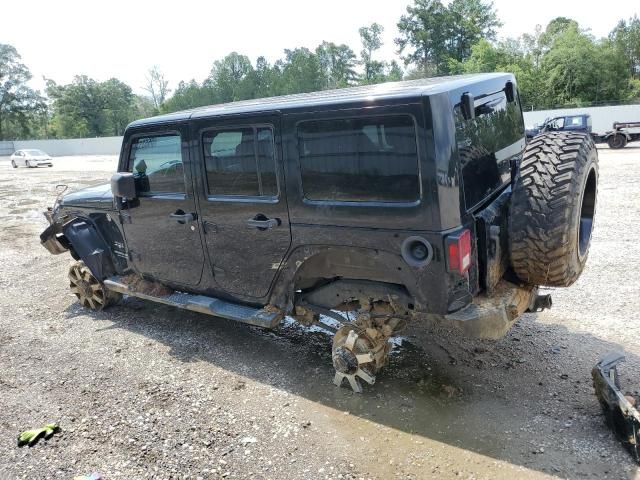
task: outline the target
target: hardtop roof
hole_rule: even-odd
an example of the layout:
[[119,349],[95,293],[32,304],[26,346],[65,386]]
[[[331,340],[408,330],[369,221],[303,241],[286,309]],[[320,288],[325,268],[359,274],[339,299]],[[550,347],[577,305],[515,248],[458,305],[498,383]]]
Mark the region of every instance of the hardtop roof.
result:
[[291,110],[322,105],[335,105],[362,102],[372,102],[385,99],[412,98],[457,90],[484,81],[490,81],[504,77],[505,82],[511,78],[513,74],[503,73],[488,73],[436,77],[414,80],[394,82],[346,88],[247,100],[201,107],[138,120],[131,123],[128,127],[136,127],[148,125],[174,122],[194,118],[200,118],[257,112],[267,112]]

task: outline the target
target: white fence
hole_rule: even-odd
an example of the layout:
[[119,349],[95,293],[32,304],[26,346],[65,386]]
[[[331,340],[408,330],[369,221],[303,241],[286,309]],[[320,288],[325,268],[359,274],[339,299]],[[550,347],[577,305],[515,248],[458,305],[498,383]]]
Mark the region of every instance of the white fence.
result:
[[40,149],[53,156],[90,155],[114,155],[120,152],[122,141],[122,137],[103,137],[99,138],[70,139],[50,140],[19,140],[13,141],[13,150],[32,148],[35,149]]
[[614,122],[629,122],[631,121],[640,122],[640,105],[623,105],[618,106],[590,107],[524,112],[525,123],[527,128],[531,128],[536,124],[542,124],[546,118],[552,118],[565,115],[582,114],[590,114],[592,121],[592,127],[594,133],[602,134],[611,130]]
[[14,151],[14,146],[12,141],[0,141],[0,156],[7,156],[11,155]]

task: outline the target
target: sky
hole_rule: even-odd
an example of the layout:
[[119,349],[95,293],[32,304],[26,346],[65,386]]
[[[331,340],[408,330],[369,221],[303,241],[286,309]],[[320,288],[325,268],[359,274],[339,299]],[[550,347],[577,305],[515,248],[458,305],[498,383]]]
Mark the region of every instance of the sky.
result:
[[[208,74],[214,61],[233,51],[247,55],[253,61],[262,54],[271,62],[282,57],[284,48],[306,47],[313,49],[324,40],[347,44],[358,53],[361,49],[358,28],[376,22],[384,26],[383,46],[376,59],[387,60],[398,58],[393,40],[398,34],[396,24],[411,0],[326,0],[311,2],[300,0],[168,1],[164,0],[111,0],[107,2],[59,0],[3,0],[0,11],[3,18],[0,41],[14,46],[33,75],[32,86],[41,90],[44,85],[43,76],[62,84],[71,82],[74,75],[83,74],[100,81],[115,77],[130,85],[136,93],[144,93],[146,72],[155,64],[163,71],[174,89],[180,80],[203,80]],[[499,38],[514,37],[533,31],[537,23],[544,26],[553,18],[559,16],[572,17],[597,37],[606,36],[620,19],[640,15],[640,0],[615,0],[616,7],[609,9],[594,0],[493,0],[503,26],[499,31]]]

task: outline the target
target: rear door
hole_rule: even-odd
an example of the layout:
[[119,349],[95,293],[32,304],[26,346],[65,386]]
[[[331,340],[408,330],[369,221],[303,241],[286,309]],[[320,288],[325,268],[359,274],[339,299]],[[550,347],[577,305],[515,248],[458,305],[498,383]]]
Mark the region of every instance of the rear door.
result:
[[230,119],[198,119],[195,124],[198,141],[198,154],[197,167],[200,172],[198,186],[200,190],[200,213],[205,231],[206,244],[216,284],[219,288],[236,296],[258,298],[266,296],[291,243],[289,218],[283,179],[279,114],[262,114]]
[[185,125],[177,124],[138,130],[125,141],[125,156],[121,160],[120,171],[134,172],[136,183],[137,199],[127,201],[123,210],[123,226],[131,263],[137,272],[160,281],[193,286],[200,282],[204,263],[204,253],[198,224],[189,157],[187,134],[188,129]]

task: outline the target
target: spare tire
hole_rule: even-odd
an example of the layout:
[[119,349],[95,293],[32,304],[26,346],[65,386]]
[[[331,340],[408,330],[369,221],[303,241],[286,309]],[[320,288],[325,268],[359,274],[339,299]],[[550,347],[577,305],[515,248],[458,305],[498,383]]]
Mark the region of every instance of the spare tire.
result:
[[534,138],[526,147],[512,193],[509,226],[511,264],[517,276],[524,282],[531,285],[565,287],[574,283],[582,272],[588,256],[596,204],[598,173],[598,154],[592,139],[588,134],[569,132],[548,132]]

